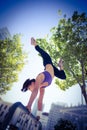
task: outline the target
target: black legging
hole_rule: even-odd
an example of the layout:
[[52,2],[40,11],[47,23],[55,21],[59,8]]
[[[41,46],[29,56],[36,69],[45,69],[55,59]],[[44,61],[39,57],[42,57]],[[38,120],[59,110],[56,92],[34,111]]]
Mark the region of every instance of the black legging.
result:
[[46,52],[37,45],[36,47],[35,45],[35,49],[40,53],[42,58],[43,58],[43,62],[44,68],[47,64],[51,64],[53,66],[54,70],[54,75],[59,78],[62,79],[66,79],[66,76],[64,70],[59,70],[54,66],[50,57],[47,52]]
[[43,63],[44,67],[48,64],[49,64],[53,65],[52,61],[49,55],[47,54],[49,53],[47,53],[37,45],[36,47],[35,45],[35,49],[40,53],[42,58],[43,58]]

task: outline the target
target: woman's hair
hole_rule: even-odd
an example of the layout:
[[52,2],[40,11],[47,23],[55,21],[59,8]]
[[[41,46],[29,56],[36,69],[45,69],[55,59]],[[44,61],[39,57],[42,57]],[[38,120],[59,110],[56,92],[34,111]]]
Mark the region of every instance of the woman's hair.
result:
[[28,86],[31,85],[32,82],[35,82],[35,79],[30,79],[32,80],[28,79],[23,83],[23,86],[21,90],[21,91],[26,92],[28,90]]

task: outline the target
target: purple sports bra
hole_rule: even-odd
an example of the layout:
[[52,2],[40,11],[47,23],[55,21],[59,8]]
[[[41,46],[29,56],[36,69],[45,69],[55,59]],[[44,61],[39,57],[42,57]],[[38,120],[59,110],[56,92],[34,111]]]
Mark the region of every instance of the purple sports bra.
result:
[[41,72],[45,75],[45,78],[43,82],[48,82],[48,86],[43,86],[42,88],[48,87],[51,83],[52,82],[52,78],[49,72],[47,71],[43,71],[45,72]]

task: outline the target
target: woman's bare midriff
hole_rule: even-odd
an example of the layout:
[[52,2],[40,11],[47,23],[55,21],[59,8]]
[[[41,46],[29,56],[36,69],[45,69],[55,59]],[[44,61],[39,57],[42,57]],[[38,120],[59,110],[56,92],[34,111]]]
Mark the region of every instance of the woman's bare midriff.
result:
[[45,68],[45,70],[49,72],[51,75],[53,80],[54,76],[54,70],[52,65],[51,64],[47,64]]

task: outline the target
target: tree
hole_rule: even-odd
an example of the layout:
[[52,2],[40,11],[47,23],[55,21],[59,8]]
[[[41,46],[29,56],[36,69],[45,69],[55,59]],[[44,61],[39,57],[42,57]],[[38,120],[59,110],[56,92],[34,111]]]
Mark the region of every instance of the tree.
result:
[[23,47],[21,43],[21,39],[20,35],[14,35],[12,39],[8,39],[10,38],[4,40],[0,40],[0,94],[6,93],[9,89],[11,89],[13,83],[17,81],[18,79],[18,74],[22,69],[25,63],[25,59],[27,55],[26,54],[23,50],[22,47]]
[[[86,89],[87,71],[87,17],[85,13],[79,14],[77,13],[79,12],[74,12],[71,18],[67,18],[65,14],[64,17],[65,18],[60,19],[57,27],[52,28],[51,30],[52,34],[50,38],[49,39],[49,46],[47,40],[48,39],[37,39],[41,46],[49,52],[54,62],[54,64],[58,64],[56,63],[59,57],[61,57],[64,61],[64,66],[67,77],[68,78],[64,81],[59,81],[61,80],[56,79],[56,83],[60,88],[64,90],[78,83],[81,89],[83,95],[85,99],[86,105],[87,103],[87,96]],[[42,42],[45,44],[41,44]]]
[[54,125],[55,130],[76,130],[76,126],[70,121],[68,120],[60,119],[55,126]]

